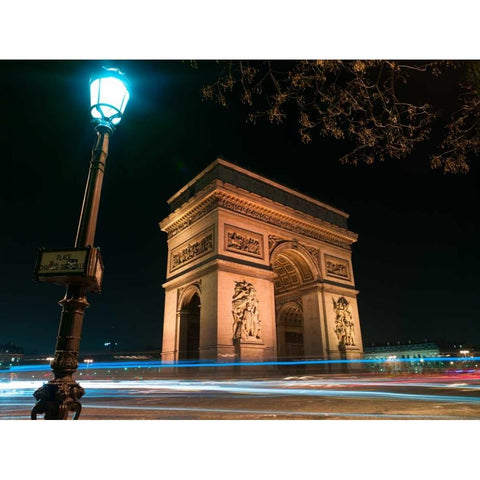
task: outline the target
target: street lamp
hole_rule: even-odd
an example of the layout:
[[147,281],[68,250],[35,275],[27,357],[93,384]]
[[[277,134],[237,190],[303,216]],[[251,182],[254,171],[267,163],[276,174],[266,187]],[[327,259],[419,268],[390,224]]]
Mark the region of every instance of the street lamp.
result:
[[73,412],[73,419],[78,419],[81,411],[80,399],[86,391],[72,378],[78,367],[78,358],[84,312],[89,305],[86,296],[89,292],[99,293],[103,274],[103,266],[99,249],[94,247],[94,241],[105,165],[110,137],[121,120],[129,98],[129,85],[127,79],[119,70],[104,67],[102,72],[90,79],[91,114],[95,124],[96,139],[92,149],[90,165],[74,248],[58,250],[40,250],[37,260],[34,276],[35,280],[66,285],[66,295],[59,303],[62,307],[60,323],[56,342],[55,355],[51,367],[55,377],[34,392],[37,402],[31,412],[31,418],[36,419],[38,414],[44,413],[44,419],[63,420],[68,419],[69,412]]

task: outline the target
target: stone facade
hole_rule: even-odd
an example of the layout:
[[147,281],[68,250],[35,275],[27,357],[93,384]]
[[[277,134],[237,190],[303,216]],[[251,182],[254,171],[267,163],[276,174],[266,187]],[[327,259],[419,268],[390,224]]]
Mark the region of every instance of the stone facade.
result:
[[222,159],[217,159],[170,199],[170,215],[160,222],[160,227],[168,236],[168,253],[163,342],[162,357],[164,361],[196,360],[231,361],[260,361],[326,359],[362,359],[363,348],[351,257],[351,247],[358,235],[348,230],[346,213],[320,202]]

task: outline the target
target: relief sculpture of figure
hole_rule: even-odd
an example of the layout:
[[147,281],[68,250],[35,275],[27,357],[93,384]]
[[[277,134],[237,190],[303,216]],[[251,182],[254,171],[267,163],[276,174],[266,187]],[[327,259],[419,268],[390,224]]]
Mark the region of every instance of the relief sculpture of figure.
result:
[[349,302],[342,296],[338,301],[332,299],[336,316],[335,325],[335,330],[340,346],[354,346],[355,344],[354,328],[353,317],[350,308]]
[[237,282],[236,280],[235,285],[234,294],[232,298],[233,331],[233,339],[246,339],[251,338],[260,339],[260,320],[258,310],[258,300],[256,296],[256,291],[253,285],[245,281]]

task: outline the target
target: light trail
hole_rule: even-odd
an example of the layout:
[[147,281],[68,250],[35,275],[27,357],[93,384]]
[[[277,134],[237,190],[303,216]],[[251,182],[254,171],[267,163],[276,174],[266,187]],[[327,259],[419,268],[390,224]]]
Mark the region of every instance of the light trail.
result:
[[[332,380],[318,382],[308,381],[293,382],[289,380],[286,385],[283,381],[208,381],[149,380],[135,381],[96,381],[81,382],[86,391],[84,399],[99,397],[131,398],[133,394],[140,396],[154,396],[174,392],[183,393],[187,392],[208,394],[217,393],[224,393],[242,395],[252,395],[318,397],[333,397],[375,399],[394,399],[411,401],[480,404],[480,397],[453,395],[425,394],[384,391],[324,389]],[[2,383],[0,390],[0,398],[10,396],[20,397],[33,395],[33,391],[44,383],[42,382],[30,382],[13,381]],[[393,383],[389,384],[374,382],[348,382],[348,386],[382,386],[386,391],[386,387],[397,386],[410,386],[404,383]],[[448,384],[434,385],[426,383],[420,386],[431,388],[452,388]],[[475,384],[471,390],[478,390],[480,386]],[[410,385],[418,387],[417,383]],[[112,393],[106,394],[109,389]]]
[[[381,358],[377,359],[325,360],[274,361],[256,362],[229,362],[203,361],[190,361],[164,362],[152,360],[134,361],[102,362],[83,362],[79,364],[78,370],[111,369],[148,368],[188,368],[211,367],[218,368],[227,367],[272,366],[295,366],[318,365],[351,364],[393,364],[386,359]],[[462,362],[480,361],[480,357],[426,357],[421,359],[415,358],[401,358],[395,359],[395,363],[427,364],[432,363],[438,364],[440,362]],[[13,372],[36,371],[49,370],[50,364],[43,364],[41,365],[19,365],[11,366],[9,371]]]
[[[123,411],[124,418],[149,419],[194,417],[199,418],[232,418],[339,419],[466,419],[479,418],[480,394],[480,378],[476,378],[473,384],[458,381],[430,383],[427,378],[420,382],[416,379],[396,381],[392,379],[311,377],[290,377],[281,379],[241,380],[158,379],[152,380],[85,380],[82,384],[86,391],[82,398],[83,416],[112,418],[107,412]],[[35,390],[46,382],[40,380],[0,382],[0,420],[29,418]],[[194,405],[199,401],[208,402],[203,404]],[[291,403],[292,409],[286,409]],[[112,413],[114,419],[117,414]]]

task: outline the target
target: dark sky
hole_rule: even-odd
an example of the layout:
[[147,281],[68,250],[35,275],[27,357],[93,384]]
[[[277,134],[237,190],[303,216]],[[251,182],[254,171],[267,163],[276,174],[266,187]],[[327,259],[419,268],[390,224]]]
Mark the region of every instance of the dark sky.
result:
[[[478,169],[467,175],[446,175],[430,170],[427,159],[437,141],[426,142],[408,159],[369,166],[345,166],[337,161],[348,146],[318,137],[309,145],[301,144],[294,124],[275,126],[262,121],[255,126],[246,122],[246,109],[237,100],[227,109],[201,99],[200,87],[215,76],[216,62],[201,62],[198,69],[192,69],[188,61],[40,61],[0,60],[0,76],[6,97],[1,108],[1,130],[2,172],[0,194],[1,232],[0,344],[11,342],[31,352],[53,353],[61,309],[57,303],[64,295],[64,287],[32,281],[37,248],[71,247],[74,242],[94,135],[89,113],[88,77],[102,65],[118,67],[128,75],[134,91],[125,116],[110,144],[95,242],[101,249],[106,271],[101,295],[90,294],[82,334],[81,352],[103,351],[104,341],[117,341],[121,350],[160,348],[161,344],[166,258],[166,237],[157,224],[168,215],[167,199],[219,156],[350,213],[349,228],[360,236],[353,248],[353,264],[364,345],[392,342],[448,340],[480,344],[480,302],[479,287],[480,203]],[[420,92],[427,90],[426,84],[412,85]],[[448,84],[437,95],[449,95]]]

